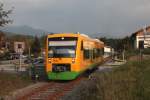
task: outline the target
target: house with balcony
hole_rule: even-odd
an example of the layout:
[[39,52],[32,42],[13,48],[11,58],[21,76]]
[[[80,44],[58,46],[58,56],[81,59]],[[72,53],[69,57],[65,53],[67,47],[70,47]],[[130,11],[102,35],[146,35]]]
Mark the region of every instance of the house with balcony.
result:
[[147,27],[142,29],[141,29],[133,33],[132,36],[131,36],[134,42],[133,43],[134,48],[136,49],[143,48],[144,49],[145,48],[149,48],[150,46],[150,26]]

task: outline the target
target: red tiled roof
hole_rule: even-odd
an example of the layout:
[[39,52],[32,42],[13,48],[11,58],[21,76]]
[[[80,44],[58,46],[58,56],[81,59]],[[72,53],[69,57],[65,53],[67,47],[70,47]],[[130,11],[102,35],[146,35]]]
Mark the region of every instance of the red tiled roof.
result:
[[[134,34],[136,34],[140,32],[143,32],[143,28],[141,28],[141,29],[133,33]],[[146,29],[147,31],[150,27],[150,26],[147,26]]]

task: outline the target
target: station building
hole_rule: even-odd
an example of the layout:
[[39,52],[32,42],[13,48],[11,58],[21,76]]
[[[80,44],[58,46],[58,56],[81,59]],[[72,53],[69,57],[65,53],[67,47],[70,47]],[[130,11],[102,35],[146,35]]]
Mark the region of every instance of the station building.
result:
[[9,52],[13,53],[11,52],[16,53],[23,53],[24,52],[26,48],[26,43],[27,45],[26,41],[22,40],[20,40],[9,38],[6,36],[4,32],[0,31],[0,53],[2,54],[9,51]]
[[150,47],[150,26],[147,27],[142,29],[141,29],[132,34],[131,38],[132,37],[134,41],[133,43],[135,43],[133,45],[135,49],[143,48],[147,48]]
[[106,58],[113,55],[114,53],[114,49],[112,47],[108,46],[104,46],[104,58]]
[[15,53],[21,53],[22,54],[25,50],[25,42],[21,42],[15,41],[14,44],[14,49]]

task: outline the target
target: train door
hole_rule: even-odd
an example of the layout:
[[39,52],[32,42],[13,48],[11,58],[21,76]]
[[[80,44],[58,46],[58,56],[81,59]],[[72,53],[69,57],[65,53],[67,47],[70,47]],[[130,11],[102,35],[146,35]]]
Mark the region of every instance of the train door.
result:
[[90,51],[90,59],[92,63],[94,59],[93,50],[92,48]]
[[93,42],[89,42],[90,54],[90,59],[92,63],[94,60],[94,43]]

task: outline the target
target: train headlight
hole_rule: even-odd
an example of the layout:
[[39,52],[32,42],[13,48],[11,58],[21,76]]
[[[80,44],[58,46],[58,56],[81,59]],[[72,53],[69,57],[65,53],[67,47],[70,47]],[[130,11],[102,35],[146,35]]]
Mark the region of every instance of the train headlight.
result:
[[73,57],[72,62],[73,63],[75,63],[75,59]]
[[51,59],[49,59],[48,62],[51,63]]

